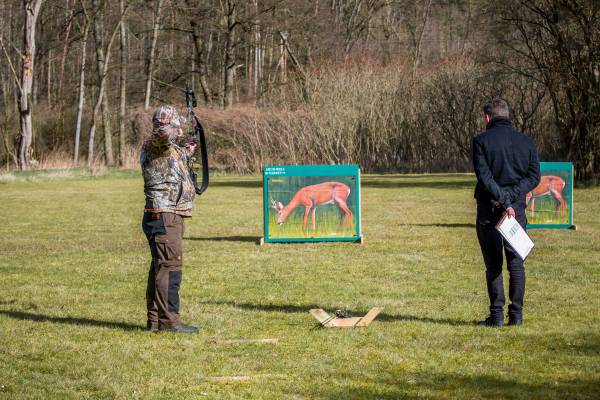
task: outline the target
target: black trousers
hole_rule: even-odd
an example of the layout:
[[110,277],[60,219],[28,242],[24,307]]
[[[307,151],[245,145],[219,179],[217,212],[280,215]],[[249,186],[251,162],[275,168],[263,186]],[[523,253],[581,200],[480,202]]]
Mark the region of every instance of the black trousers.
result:
[[[486,278],[488,294],[490,302],[490,315],[496,319],[503,319],[503,311],[505,300],[502,271],[503,259],[503,251],[506,258],[506,262],[509,275],[509,296],[511,303],[508,307],[508,314],[521,318],[525,291],[525,273],[523,261],[520,257],[503,239],[495,227],[503,215],[503,210],[490,204],[477,204],[477,211],[476,230],[486,269]],[[515,212],[517,221],[525,230],[527,221],[524,207],[516,207]]]

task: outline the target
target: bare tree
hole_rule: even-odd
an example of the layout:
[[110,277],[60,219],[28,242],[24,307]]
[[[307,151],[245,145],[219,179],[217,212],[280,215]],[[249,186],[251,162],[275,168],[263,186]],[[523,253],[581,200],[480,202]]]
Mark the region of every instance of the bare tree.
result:
[[160,28],[161,20],[161,11],[163,0],[156,0],[154,17],[153,32],[151,46],[148,58],[147,67],[147,75],[144,108],[147,109],[149,108],[151,93],[152,77],[155,66],[155,57],[157,44],[158,34]]
[[224,76],[222,105],[225,109],[231,106],[233,102],[233,90],[236,65],[234,52],[236,39],[235,35],[236,27],[239,23],[236,19],[237,9],[236,11],[237,5],[234,0],[225,0],[223,7],[223,13],[225,17],[226,28],[225,32],[226,36],[224,69],[223,72]]
[[[94,32],[96,36],[96,46],[97,64],[99,80],[99,86],[97,99],[94,108],[92,116],[92,121],[89,132],[88,145],[88,166],[94,163],[94,145],[95,131],[97,123],[97,115],[102,107],[102,116],[105,138],[106,163],[113,166],[112,147],[112,142],[110,130],[110,126],[109,111],[107,97],[105,93],[108,73],[108,68],[112,47],[116,34],[119,30],[122,19],[127,11],[129,3],[125,5],[124,10],[114,28],[107,43],[105,48],[101,47],[103,31],[103,25],[98,21],[99,15],[96,15],[94,21]],[[98,0],[93,0],[95,11],[98,12]]]
[[344,34],[344,54],[347,57],[353,47],[359,39],[368,39],[374,15],[376,13],[386,5],[386,2],[381,0],[352,0],[345,3],[343,10]]
[[422,47],[424,35],[425,34],[430,15],[432,0],[426,0],[422,2],[415,1],[412,6],[413,8],[413,13],[412,18],[408,18],[407,21],[411,38],[413,63],[413,75],[421,62]]
[[[66,0],[66,9],[64,34],[63,49],[61,58],[59,79],[58,88],[58,92],[57,96],[60,102],[63,98],[64,75],[65,67],[70,43],[69,39],[72,28],[74,15],[74,10],[69,7],[69,0]],[[61,111],[62,113],[62,106]]]
[[263,67],[264,53],[262,43],[262,35],[259,17],[259,13],[258,0],[253,0],[253,11],[255,15],[253,22],[254,57],[253,62],[254,66],[253,77],[248,77],[253,80],[253,89],[258,102],[262,94],[262,90],[261,86],[263,75]]
[[[562,135],[566,158],[574,161],[577,176],[581,179],[588,179],[600,175],[600,3],[596,1],[578,0],[554,0],[543,2],[532,0],[513,0],[492,11],[500,14],[499,22],[514,29],[515,35],[503,35],[499,40],[509,51],[509,55],[501,64],[509,70],[538,81],[544,84],[553,106],[556,125]],[[499,28],[497,32],[505,32]]]
[[34,69],[34,60],[36,45],[35,37],[36,27],[36,22],[40,12],[43,0],[23,0],[24,12],[24,19],[22,59],[21,79],[19,87],[19,106],[21,133],[21,138],[19,154],[19,165],[22,170],[26,170],[30,168],[32,157],[32,148],[31,146],[33,134],[32,121],[32,113],[30,99],[32,89]]
[[[199,80],[204,100],[206,104],[212,104],[212,98],[208,82],[208,72],[207,61],[210,51],[210,45],[211,35],[209,35],[208,46],[207,45],[207,41],[203,40],[202,32],[196,21],[197,17],[194,15],[190,17],[190,25],[191,29],[190,34],[194,45],[195,55],[194,61],[198,68],[197,72],[199,76]],[[185,3],[188,9],[192,9],[192,7],[189,0],[185,0]]]
[[287,54],[289,55],[293,65],[300,74],[303,84],[303,97],[305,101],[308,101],[310,97],[310,92],[308,84],[308,75],[292,51],[290,47],[288,42],[287,33],[280,31],[278,33],[281,39],[283,47],[285,48]]
[[82,0],[81,3],[85,19],[81,44],[81,55],[79,79],[77,118],[76,120],[75,141],[73,159],[76,164],[78,162],[81,131],[81,125],[85,99],[85,78],[87,46],[88,39],[90,28],[90,23],[88,15]]
[[[93,19],[93,30],[96,46],[96,65],[99,87],[98,99],[102,99],[102,122],[104,137],[104,145],[105,157],[107,165],[112,166],[114,163],[112,141],[112,135],[110,113],[110,108],[108,100],[108,96],[104,96],[105,84],[108,72],[109,45],[105,51],[104,44],[104,29],[103,14],[102,9],[105,3],[100,3],[100,0],[92,0],[93,10],[94,14]],[[94,135],[89,135],[89,150],[92,154],[88,154],[88,163],[92,163],[94,144],[93,146]]]
[[[120,99],[119,122],[119,164],[124,167],[125,161],[126,134],[125,127],[126,105],[127,70],[127,57],[128,53],[126,32],[127,30],[126,18],[122,17],[120,28],[120,53],[121,57],[120,70]],[[121,15],[125,16],[125,0],[119,0],[119,8]]]

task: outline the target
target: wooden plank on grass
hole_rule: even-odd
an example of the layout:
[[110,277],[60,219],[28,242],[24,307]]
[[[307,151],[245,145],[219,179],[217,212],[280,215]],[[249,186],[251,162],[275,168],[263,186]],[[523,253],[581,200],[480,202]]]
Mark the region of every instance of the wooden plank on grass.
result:
[[263,338],[259,339],[212,339],[207,342],[217,344],[222,344],[226,345],[231,344],[277,344],[279,339],[273,338]]
[[331,321],[331,323],[334,327],[343,328],[351,328],[355,326],[360,322],[361,318],[359,317],[354,317],[352,318],[336,318]]
[[383,309],[382,307],[374,307],[363,317],[361,319],[356,325],[357,326],[368,326],[379,314]]
[[364,317],[342,318],[333,317],[321,309],[310,309],[309,311],[324,327],[331,328],[335,327],[340,328],[365,327],[369,325],[383,309],[382,307],[373,307]]
[[321,309],[310,309],[309,311],[311,315],[317,319],[323,326],[332,326],[330,324],[334,317],[332,317],[323,310]]

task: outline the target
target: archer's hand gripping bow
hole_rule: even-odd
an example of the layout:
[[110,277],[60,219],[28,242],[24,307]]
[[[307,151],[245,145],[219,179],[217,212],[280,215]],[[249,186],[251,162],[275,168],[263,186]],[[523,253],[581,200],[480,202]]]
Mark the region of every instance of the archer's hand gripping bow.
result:
[[194,92],[187,84],[184,90],[183,88],[186,98],[186,105],[190,122],[191,143],[200,144],[201,161],[202,169],[202,182],[200,188],[198,185],[196,172],[193,168],[194,157],[190,157],[188,160],[188,169],[193,182],[196,193],[200,195],[207,189],[209,182],[209,175],[206,142],[205,133],[202,125],[194,113],[194,109],[197,105],[197,103]]

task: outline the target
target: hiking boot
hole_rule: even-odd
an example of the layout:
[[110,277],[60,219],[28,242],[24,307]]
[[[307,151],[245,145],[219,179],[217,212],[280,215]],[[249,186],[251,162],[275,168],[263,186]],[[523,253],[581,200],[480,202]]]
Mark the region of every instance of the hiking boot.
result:
[[173,332],[177,333],[196,334],[200,331],[197,327],[186,325],[181,323],[170,327],[161,327],[157,330],[160,332]]
[[523,325],[523,321],[522,316],[513,315],[509,315],[509,320],[507,325],[512,326],[519,326]]
[[503,319],[498,319],[491,316],[488,316],[485,320],[479,321],[478,321],[477,325],[482,326],[491,327],[495,327],[499,328],[503,326],[505,324],[504,323]]

